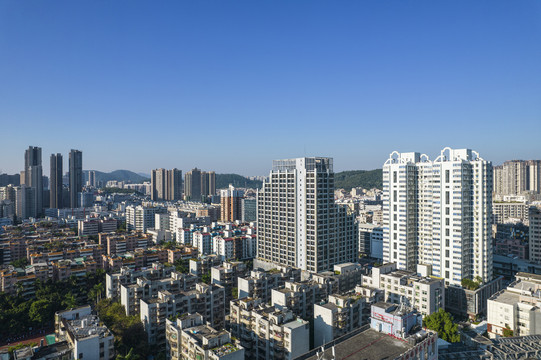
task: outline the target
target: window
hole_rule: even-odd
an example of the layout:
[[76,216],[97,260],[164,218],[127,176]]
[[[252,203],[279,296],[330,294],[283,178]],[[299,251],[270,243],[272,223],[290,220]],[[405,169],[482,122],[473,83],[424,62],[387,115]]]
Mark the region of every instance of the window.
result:
[[395,170],[393,173],[393,182],[396,183],[397,181],[397,173]]
[[393,192],[393,201],[397,202],[395,201],[397,201],[397,192],[395,189]]
[[445,198],[445,203],[448,204],[449,204],[450,200],[450,196],[449,191],[446,191]]
[[449,183],[450,173],[449,169],[448,171],[447,169],[445,172],[445,182],[448,183]]

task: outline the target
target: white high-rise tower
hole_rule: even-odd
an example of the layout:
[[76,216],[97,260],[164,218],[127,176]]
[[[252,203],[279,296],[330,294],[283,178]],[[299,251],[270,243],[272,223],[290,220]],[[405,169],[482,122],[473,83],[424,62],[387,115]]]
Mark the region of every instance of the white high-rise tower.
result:
[[389,262],[396,262],[398,268],[414,270],[417,264],[431,265],[434,275],[445,278],[448,283],[459,285],[464,277],[472,279],[479,277],[485,282],[492,280],[492,261],[491,222],[492,204],[491,199],[493,179],[491,163],[481,158],[477,152],[467,149],[455,149],[445,148],[434,161],[430,161],[426,155],[393,152],[385,163],[383,169],[384,207],[384,261]]
[[331,270],[334,264],[357,261],[358,253],[354,215],[350,215],[345,207],[336,205],[334,199],[334,182],[333,163],[331,158],[313,157],[273,161],[273,166],[269,179],[258,193],[257,205],[258,209],[257,221],[258,229],[258,252],[257,259],[262,263],[290,266],[313,272]]

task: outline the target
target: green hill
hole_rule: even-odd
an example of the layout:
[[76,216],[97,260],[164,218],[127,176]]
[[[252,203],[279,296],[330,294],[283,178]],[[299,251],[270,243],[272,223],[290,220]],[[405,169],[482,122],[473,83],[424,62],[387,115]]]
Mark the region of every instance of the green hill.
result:
[[236,187],[244,187],[258,189],[262,187],[262,182],[258,180],[251,180],[243,176],[236,174],[216,174],[216,188],[219,189],[227,188],[231,184]]
[[[106,173],[95,170],[96,176],[96,181],[100,181],[105,182],[112,180],[129,182],[134,183],[141,183],[144,181],[150,181],[150,179],[142,176],[134,172],[127,170],[116,170],[109,173]],[[88,178],[88,174],[89,170],[84,170],[83,173],[84,173],[83,178],[85,183]]]
[[373,170],[358,170],[346,171],[335,173],[335,188],[338,189],[342,188],[349,191],[354,187],[360,187],[368,189],[375,188],[382,189],[382,169],[377,169]]

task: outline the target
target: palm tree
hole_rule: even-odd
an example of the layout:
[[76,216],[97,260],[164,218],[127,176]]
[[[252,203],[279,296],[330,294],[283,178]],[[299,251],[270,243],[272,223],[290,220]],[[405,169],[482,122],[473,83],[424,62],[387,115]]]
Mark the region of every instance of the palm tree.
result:
[[140,359],[139,355],[133,353],[133,349],[132,347],[126,355],[117,355],[116,360],[138,360]]

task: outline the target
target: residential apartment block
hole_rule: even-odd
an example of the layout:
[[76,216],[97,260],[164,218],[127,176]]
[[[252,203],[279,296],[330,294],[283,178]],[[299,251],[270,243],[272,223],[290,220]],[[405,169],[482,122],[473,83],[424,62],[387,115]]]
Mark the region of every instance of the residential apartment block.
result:
[[358,257],[358,249],[357,230],[354,215],[350,214],[349,208],[334,204],[334,182],[333,163],[331,158],[313,157],[281,160],[275,160],[269,178],[258,193],[258,245],[257,266],[271,268],[278,265],[295,267],[305,271],[318,272],[332,269],[332,265],[348,262],[355,262]]

